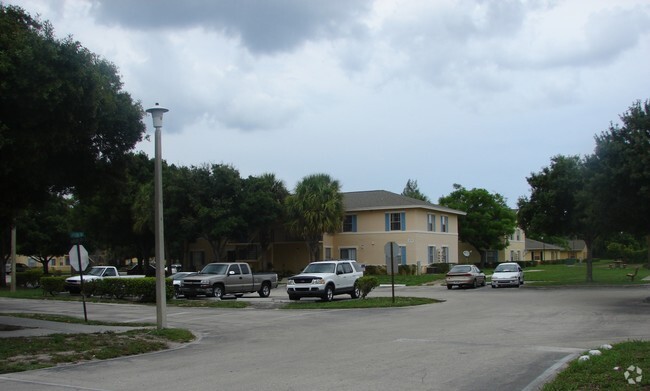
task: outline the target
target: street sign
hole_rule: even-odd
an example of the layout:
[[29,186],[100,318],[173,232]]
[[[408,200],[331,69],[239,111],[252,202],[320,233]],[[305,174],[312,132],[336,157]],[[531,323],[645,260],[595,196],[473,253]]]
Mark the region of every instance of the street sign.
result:
[[[388,242],[384,247],[385,256],[385,260],[387,268],[387,274],[397,273],[399,264],[401,260],[401,254],[399,245],[395,242]],[[391,265],[391,260],[392,262],[392,268]]]
[[[77,250],[76,245],[71,248],[69,252],[70,265],[74,270],[79,271],[79,258]],[[85,270],[89,264],[89,255],[87,251],[83,245],[79,245],[79,253],[81,260],[81,266],[82,270]]]

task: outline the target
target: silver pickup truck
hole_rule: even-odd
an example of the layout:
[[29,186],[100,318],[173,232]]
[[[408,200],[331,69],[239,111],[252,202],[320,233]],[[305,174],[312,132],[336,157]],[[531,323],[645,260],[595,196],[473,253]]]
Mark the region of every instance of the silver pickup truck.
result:
[[276,273],[252,273],[248,264],[243,262],[236,262],[234,263],[211,263],[207,265],[197,274],[184,278],[181,283],[180,288],[180,293],[189,298],[199,295],[205,295],[220,298],[226,294],[239,294],[257,292],[260,297],[269,297],[271,288],[276,288],[278,284],[278,278]]

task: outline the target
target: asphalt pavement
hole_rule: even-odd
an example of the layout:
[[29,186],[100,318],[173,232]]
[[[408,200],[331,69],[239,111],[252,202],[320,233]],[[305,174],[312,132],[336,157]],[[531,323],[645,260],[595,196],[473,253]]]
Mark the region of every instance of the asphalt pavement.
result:
[[[200,339],[196,342],[172,351],[16,373],[0,375],[0,390],[151,390],[162,391],[183,389],[278,390],[535,390],[567,362],[583,352],[607,343],[650,339],[650,302],[650,285],[639,286],[595,288],[563,288],[447,289],[441,286],[395,288],[397,295],[439,298],[441,303],[414,307],[353,310],[279,310],[276,305],[288,299],[283,289],[274,290],[270,298],[262,299],[252,294],[238,299],[255,303],[250,309],[224,309],[167,307],[168,326],[191,329]],[[88,319],[130,322],[156,322],[155,306],[88,303]],[[0,299],[0,312],[35,312],[83,316],[81,304],[76,302]],[[37,324],[20,318],[19,324],[54,331],[47,323]],[[391,296],[391,288],[376,288],[370,296]],[[0,331],[0,338],[8,335]]]

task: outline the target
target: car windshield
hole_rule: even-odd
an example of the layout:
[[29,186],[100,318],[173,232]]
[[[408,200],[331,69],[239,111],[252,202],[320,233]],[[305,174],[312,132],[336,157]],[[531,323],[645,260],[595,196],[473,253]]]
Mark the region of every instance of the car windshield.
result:
[[103,273],[105,269],[103,268],[93,268],[87,273],[85,274],[97,276],[102,276]]
[[517,266],[513,265],[500,265],[495,268],[494,272],[517,272]]
[[303,273],[334,273],[335,271],[335,263],[311,263],[304,269]]
[[228,267],[228,264],[209,264],[202,269],[200,273],[203,274],[216,274],[225,275]]
[[449,271],[452,273],[466,273],[471,271],[471,266],[465,265],[457,265],[459,266],[455,266]]

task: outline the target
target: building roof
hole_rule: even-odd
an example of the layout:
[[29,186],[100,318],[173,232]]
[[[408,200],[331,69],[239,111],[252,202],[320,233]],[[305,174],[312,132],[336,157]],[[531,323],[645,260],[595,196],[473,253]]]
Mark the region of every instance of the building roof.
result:
[[567,245],[568,249],[568,250],[575,251],[583,251],[586,247],[586,242],[583,240],[578,240],[580,239],[576,240],[569,240]]
[[526,238],[525,241],[525,249],[529,251],[532,250],[564,250],[563,248],[553,244],[547,243],[542,242],[531,239]]
[[424,201],[382,190],[369,191],[347,192],[342,193],[343,197],[343,201],[346,212],[395,209],[407,209],[420,208],[440,212],[459,215],[466,215],[465,212],[441,206]]

